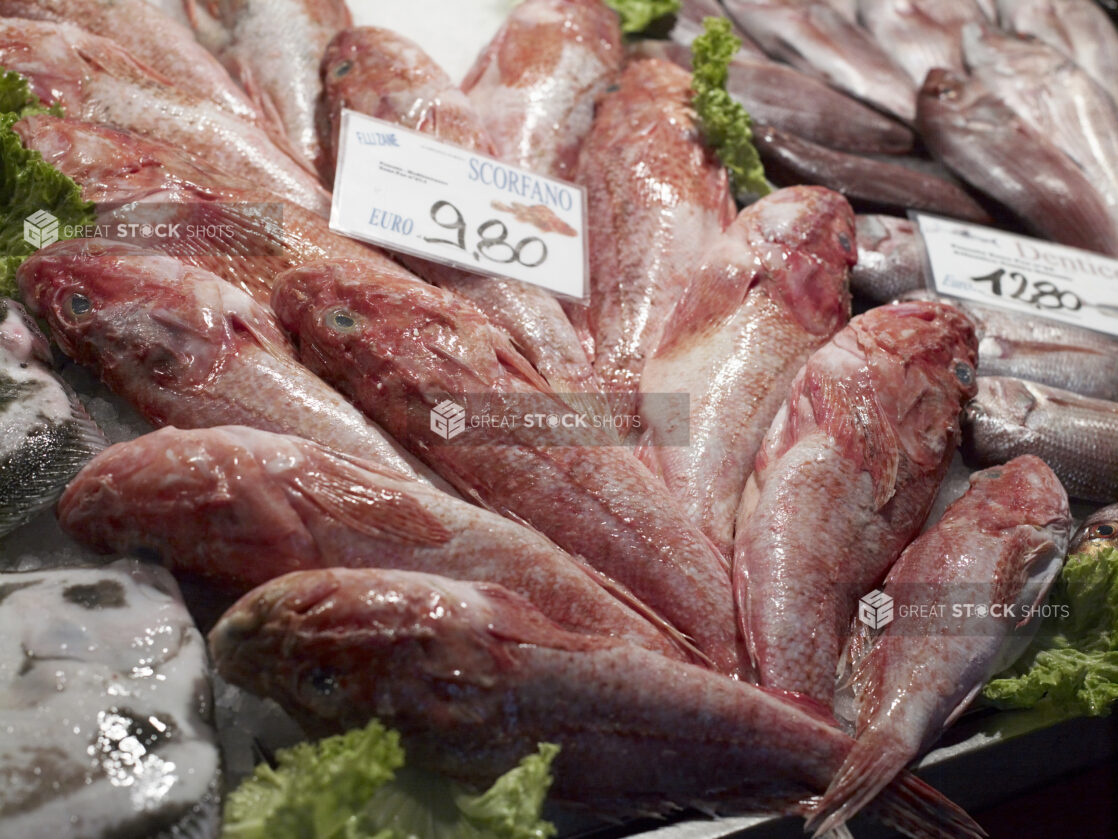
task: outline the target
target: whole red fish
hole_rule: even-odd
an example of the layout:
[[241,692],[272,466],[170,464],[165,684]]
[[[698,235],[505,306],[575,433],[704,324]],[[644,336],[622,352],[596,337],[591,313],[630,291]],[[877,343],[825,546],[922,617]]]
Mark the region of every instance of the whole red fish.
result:
[[[272,280],[278,272],[311,260],[343,257],[375,260],[383,271],[420,281],[378,250],[332,232],[325,219],[295,203],[287,202],[239,177],[221,171],[173,146],[109,127],[41,114],[24,118],[12,127],[27,148],[40,152],[46,161],[79,184],[84,199],[97,204],[98,237],[123,238],[167,253],[185,263],[211,271],[266,304],[270,300]],[[162,225],[176,235],[143,236],[143,225]]]
[[528,0],[515,6],[502,28],[480,55],[462,84],[494,141],[499,156],[507,162],[567,180],[574,180],[579,149],[593,121],[595,98],[612,82],[624,59],[617,14],[600,0]]
[[814,353],[794,379],[786,400],[766,435],[742,499],[735,538],[734,587],[743,632],[762,685],[805,693],[831,708],[836,668],[858,599],[876,583],[921,528],[958,443],[960,405],[975,393],[976,339],[972,323],[956,308],[938,303],[908,302],[874,308],[853,320],[826,345]]
[[[334,569],[285,575],[246,595],[224,615],[208,636],[213,657],[221,676],[249,690],[275,699],[312,733],[335,733],[366,724],[373,715],[400,732],[410,762],[484,787],[543,741],[559,745],[549,796],[614,816],[667,812],[687,805],[724,814],[763,811],[805,813],[850,749],[851,739],[785,698],[617,640],[566,633],[523,599],[498,585],[467,583],[424,574],[371,570]],[[983,837],[981,828],[934,790],[908,774],[894,781],[865,811],[913,837]]]
[[741,664],[727,563],[677,506],[665,487],[606,430],[582,422],[552,391],[506,337],[467,301],[428,285],[396,281],[365,261],[328,261],[285,272],[277,278],[272,304],[283,326],[293,335],[303,361],[344,393],[464,495],[531,524],[561,546],[624,585],[693,640],[721,672],[738,673]]
[[60,526],[80,541],[100,551],[153,555],[174,572],[200,576],[238,595],[289,571],[331,567],[369,567],[432,572],[457,579],[497,582],[531,600],[545,615],[571,631],[616,636],[666,655],[683,657],[682,645],[626,604],[634,599],[533,530],[365,460],[341,454],[310,441],[237,425],[193,430],[167,428],[112,447],[70,483],[58,509]]
[[594,369],[606,389],[616,415],[628,418],[636,413],[640,377],[646,361],[658,345],[668,317],[714,243],[736,214],[725,168],[702,141],[691,106],[690,74],[673,64],[656,59],[634,61],[626,68],[617,88],[603,96],[580,158],[577,181],[587,189],[587,209],[590,220],[590,306],[584,310],[584,329],[592,339]]
[[72,359],[91,368],[116,393],[131,403],[153,424],[185,427],[242,424],[265,430],[295,434],[377,463],[410,477],[416,475],[397,448],[368,418],[297,361],[290,344],[268,308],[214,275],[155,251],[123,243],[93,239],[75,239],[56,243],[33,254],[17,271],[21,294],[34,314],[48,321],[54,341]]
[[70,117],[131,130],[178,146],[222,169],[247,177],[273,192],[324,216],[329,212],[330,197],[313,173],[274,144],[266,131],[207,99],[180,87],[139,62],[116,42],[91,34],[74,25],[0,17],[0,65],[25,75],[37,97],[48,103],[58,102]]
[[[344,30],[331,42],[323,61],[324,108],[330,117],[330,134],[336,138],[343,106],[420,131],[483,154],[495,154],[495,147],[470,101],[437,64],[411,41],[383,28],[365,27]],[[519,350],[565,401],[589,416],[607,417],[609,409],[578,337],[556,298],[542,288],[514,280],[477,274],[401,254],[398,259],[422,278],[473,301],[492,322],[505,330]]]
[[1067,546],[1071,522],[1067,495],[1055,474],[1037,457],[1025,456],[972,475],[969,491],[947,509],[942,519],[910,545],[893,566],[881,587],[893,600],[893,621],[860,642],[848,680],[857,739],[811,820],[824,832],[845,820],[872,798],[966,709],[991,676],[1013,663],[1037,630],[1045,598],[1062,565]]
[[[775,192],[744,209],[702,265],[667,324],[659,348],[645,366],[640,389],[653,395],[641,409],[642,421],[650,426],[641,439],[641,457],[667,484],[694,521],[728,557],[732,555],[734,521],[741,495],[762,439],[786,395],[789,384],[807,358],[846,323],[851,306],[847,278],[856,256],[853,210],[839,194],[817,187],[795,187]],[[690,395],[684,413],[659,409],[656,395],[682,389]],[[682,428],[690,434],[690,445],[677,445]]]

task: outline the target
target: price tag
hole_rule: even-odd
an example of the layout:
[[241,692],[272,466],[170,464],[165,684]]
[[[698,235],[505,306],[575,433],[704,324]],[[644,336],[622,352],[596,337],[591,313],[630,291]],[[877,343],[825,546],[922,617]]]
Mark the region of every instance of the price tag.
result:
[[929,287],[940,294],[1044,316],[1118,336],[1118,261],[1092,252],[1018,235],[995,229],[917,212],[909,212],[924,240],[927,255]]
[[341,121],[339,154],[330,223],[334,231],[383,246],[481,274],[497,275],[530,283],[567,297],[586,298],[588,269],[585,227],[585,193],[580,187],[502,163],[495,159],[347,109]]

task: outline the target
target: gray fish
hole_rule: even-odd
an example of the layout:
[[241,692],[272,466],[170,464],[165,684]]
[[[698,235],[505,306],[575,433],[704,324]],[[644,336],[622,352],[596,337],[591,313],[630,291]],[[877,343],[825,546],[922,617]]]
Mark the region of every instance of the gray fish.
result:
[[71,389],[53,373],[47,340],[20,304],[0,297],[0,537],[11,531],[56,500],[69,480],[92,458],[109,444],[88,415]]
[[963,31],[964,54],[969,71],[1004,100],[1021,118],[1048,137],[1080,167],[1104,197],[1113,219],[1118,220],[1118,103],[1077,64],[1044,42],[1007,35],[988,27],[968,26]]
[[1087,397],[1118,401],[1118,340],[1099,332],[1041,316],[1006,310],[967,301],[936,297],[931,292],[917,291],[904,295],[904,299],[936,299],[957,306],[975,323],[979,341],[978,375],[1010,376],[1069,390]]
[[969,23],[985,23],[988,17],[973,0],[857,0],[859,16],[863,24],[872,34],[877,42],[911,77],[917,85],[922,84],[928,72],[936,67],[963,71],[962,30]]
[[851,272],[850,283],[852,293],[857,297],[875,304],[884,304],[908,292],[923,288],[925,284],[924,265],[926,254],[923,241],[914,224],[906,218],[885,215],[864,214],[856,216],[856,234],[859,259]]
[[1118,257],[1118,226],[1105,199],[1089,176],[1049,138],[1015,113],[1006,101],[973,76],[968,78],[938,68],[930,72],[918,98],[917,128],[932,153],[963,179],[1008,207],[1035,231],[1058,242]]
[[908,74],[887,55],[868,33],[825,3],[812,0],[762,0],[756,3],[745,0],[727,0],[723,3],[729,17],[761,46],[768,55],[821,78],[842,90],[910,124],[915,114],[915,86]]
[[827,187],[842,194],[853,203],[869,209],[903,211],[908,208],[927,211],[975,222],[989,222],[989,215],[965,190],[950,180],[896,163],[841,152],[821,146],[766,125],[756,125],[753,140],[761,155],[768,178],[781,185],[813,184]]
[[962,448],[968,464],[979,467],[996,465],[1023,454],[1034,454],[1043,459],[1060,478],[1070,496],[1102,504],[1118,496],[1118,403],[1086,397],[1067,391],[1013,378],[988,376],[978,378],[978,394],[964,407]]
[[5,732],[0,744],[0,832],[6,839],[136,837],[155,839],[213,839],[220,831],[221,762],[211,718],[211,701],[205,645],[168,571],[136,561],[122,560],[101,568],[69,568],[30,573],[0,574],[0,730]]
[[1118,504],[1112,504],[1098,510],[1086,518],[1073,535],[1068,551],[1069,555],[1080,553],[1097,553],[1103,550],[1118,548]]
[[[1101,6],[1091,0],[997,0],[998,19],[1002,28],[1023,35],[1029,35],[1048,43],[1073,59],[1118,101],[1118,31]],[[1112,18],[1115,14],[1113,0],[1107,0]]]
[[[914,136],[907,127],[809,75],[743,48],[734,55],[729,66],[727,88],[732,97],[743,105],[755,123],[770,125],[824,146],[844,151],[867,153],[900,154],[913,149]],[[677,28],[673,32],[673,41],[646,40],[638,42],[631,51],[643,57],[658,57],[672,61],[687,70],[691,69],[690,41],[697,32]]]

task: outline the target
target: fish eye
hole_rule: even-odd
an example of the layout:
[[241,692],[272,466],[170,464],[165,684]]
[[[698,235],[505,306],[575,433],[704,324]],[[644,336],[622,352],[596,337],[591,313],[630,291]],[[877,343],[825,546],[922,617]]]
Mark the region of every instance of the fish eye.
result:
[[328,326],[338,331],[345,332],[351,332],[356,328],[357,320],[352,314],[342,309],[336,309],[328,312],[325,319]]
[[333,73],[336,78],[340,78],[348,74],[351,70],[353,65],[352,61],[347,59],[338,64],[334,69]]
[[1090,529],[1087,535],[1089,539],[1104,538],[1109,538],[1114,536],[1118,532],[1112,523],[1104,523],[1096,525]]
[[315,668],[308,674],[308,683],[315,692],[324,696],[331,696],[339,687],[336,672],[327,668]]
[[87,314],[92,311],[93,305],[89,297],[79,292],[73,292],[66,301],[65,306],[67,311],[74,316],[79,317]]
[[955,363],[954,370],[954,374],[959,382],[965,386],[969,386],[975,383],[975,373],[973,367],[968,363],[959,361]]

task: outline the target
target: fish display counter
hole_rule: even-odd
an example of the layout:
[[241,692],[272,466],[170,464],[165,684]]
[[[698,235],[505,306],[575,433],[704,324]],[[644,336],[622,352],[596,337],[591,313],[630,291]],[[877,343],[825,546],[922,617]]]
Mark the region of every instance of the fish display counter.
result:
[[1118,191],[1118,38],[1114,10],[1092,0],[418,0],[404,5],[361,0],[0,0],[0,355],[0,835],[166,839],[766,839],[796,835],[975,839],[1004,829],[996,808],[1118,761],[1118,503]]

